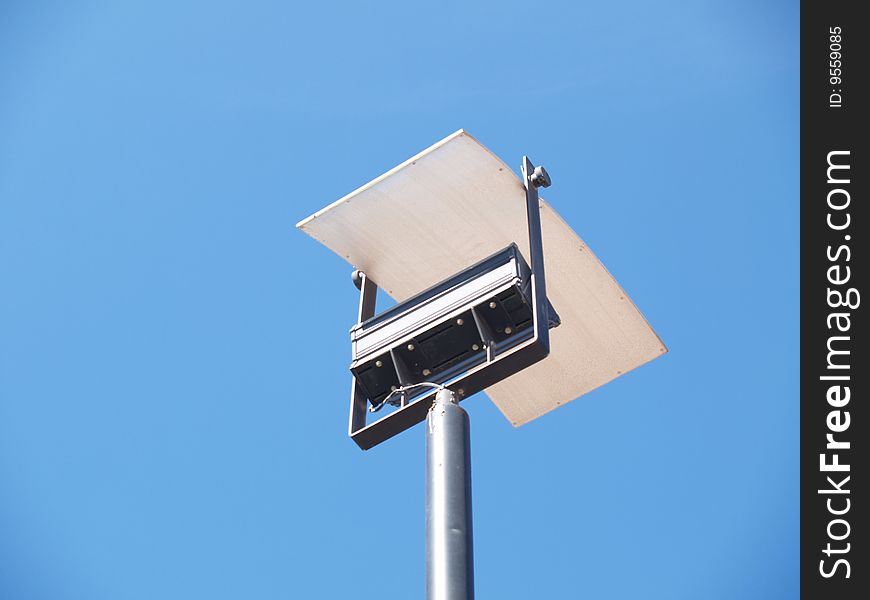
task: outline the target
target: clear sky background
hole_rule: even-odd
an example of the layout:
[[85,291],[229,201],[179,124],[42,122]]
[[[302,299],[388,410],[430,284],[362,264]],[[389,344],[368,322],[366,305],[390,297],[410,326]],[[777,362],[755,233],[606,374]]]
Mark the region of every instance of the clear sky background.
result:
[[418,427],[365,454],[346,437],[349,340],[357,300],[348,265],[294,228],[294,223],[461,127],[517,168],[523,153],[546,165],[555,182],[546,197],[606,264],[669,347],[671,353],[518,430],[482,394],[464,403],[472,418],[476,583],[480,599],[794,599],[798,592],[798,82],[798,2],[306,2],[32,2],[0,1],[0,599],[111,600],[346,598],[409,599],[424,596],[424,435]]

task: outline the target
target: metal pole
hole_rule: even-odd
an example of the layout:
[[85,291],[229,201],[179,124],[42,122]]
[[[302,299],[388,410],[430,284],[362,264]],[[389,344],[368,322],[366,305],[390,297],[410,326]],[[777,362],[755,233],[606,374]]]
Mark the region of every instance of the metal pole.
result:
[[426,558],[427,566],[427,600],[474,600],[471,493],[470,430],[468,414],[459,405],[452,391],[443,388],[437,392],[435,401],[428,414],[426,459],[427,465],[427,505],[426,514],[427,536]]

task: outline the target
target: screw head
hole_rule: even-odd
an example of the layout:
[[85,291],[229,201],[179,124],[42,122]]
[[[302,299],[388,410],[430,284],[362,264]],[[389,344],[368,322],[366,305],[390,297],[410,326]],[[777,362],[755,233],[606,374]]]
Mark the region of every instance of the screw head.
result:
[[407,350],[409,351],[413,351],[415,349],[414,345],[409,343],[407,346]]
[[432,372],[428,369],[423,369],[422,374],[425,376],[429,376],[431,373]]
[[458,318],[456,321],[456,324],[460,326],[464,324],[464,320],[462,318]]
[[505,334],[511,334],[512,332],[512,328],[508,326],[507,328],[506,326],[504,330]]
[[472,345],[472,350],[474,351],[478,351],[480,348],[480,346],[476,343]]
[[375,362],[375,366],[380,368],[381,366],[382,368],[383,364],[381,360],[376,360]]
[[495,309],[497,307],[497,303],[493,301],[492,300],[489,304],[489,306],[491,309]]

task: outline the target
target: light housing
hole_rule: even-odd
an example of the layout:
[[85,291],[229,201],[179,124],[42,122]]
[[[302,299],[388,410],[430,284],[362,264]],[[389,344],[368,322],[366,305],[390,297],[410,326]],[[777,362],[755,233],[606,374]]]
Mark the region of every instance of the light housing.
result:
[[[353,326],[351,330],[352,352],[351,371],[372,407],[378,407],[399,388],[423,382],[445,384],[470,369],[488,362],[495,362],[504,352],[534,337],[534,300],[532,296],[530,268],[514,243],[504,249],[413,297]],[[390,403],[399,405],[431,390],[416,388],[406,394],[396,395]],[[559,318],[552,306],[548,305],[549,327],[558,326]]]

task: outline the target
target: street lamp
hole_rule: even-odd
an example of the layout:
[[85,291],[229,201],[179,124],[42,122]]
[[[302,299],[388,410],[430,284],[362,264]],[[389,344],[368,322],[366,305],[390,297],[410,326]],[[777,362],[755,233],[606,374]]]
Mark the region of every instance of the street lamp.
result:
[[[465,600],[473,597],[468,416],[458,403],[482,389],[516,428],[665,353],[667,349],[622,289],[577,234],[538,195],[538,189],[551,185],[547,172],[523,157],[520,180],[504,163],[462,129],[306,219],[296,226],[356,267],[353,278],[361,293],[357,321],[352,330],[350,437],[366,450],[427,418],[427,589],[430,600]],[[379,315],[374,314],[377,285],[399,302]]]

